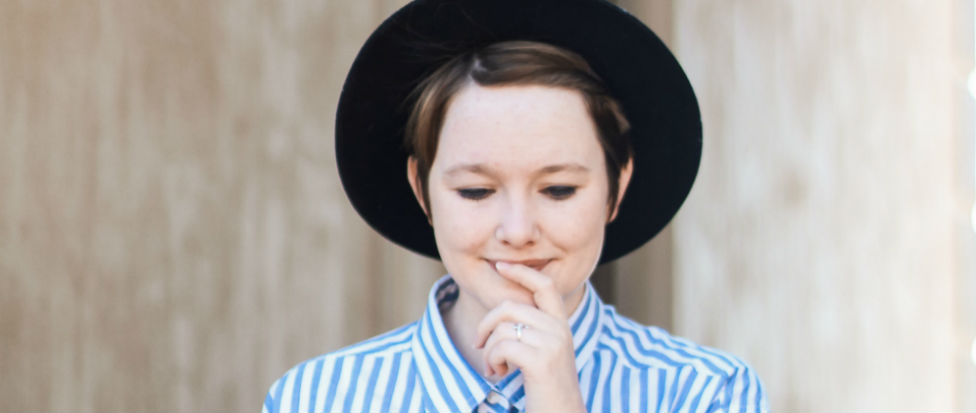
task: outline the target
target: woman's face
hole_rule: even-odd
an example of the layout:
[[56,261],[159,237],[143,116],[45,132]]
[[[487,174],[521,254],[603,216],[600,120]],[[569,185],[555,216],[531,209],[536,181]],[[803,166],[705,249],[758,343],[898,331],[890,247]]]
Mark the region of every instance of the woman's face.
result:
[[[608,215],[608,186],[604,155],[591,119],[580,94],[573,90],[542,86],[483,87],[471,84],[452,98],[442,128],[436,155],[428,177],[429,209],[438,249],[443,263],[460,287],[462,299],[473,299],[485,309],[492,309],[505,300],[532,304],[532,296],[526,289],[504,278],[495,271],[494,262],[501,261],[523,264],[551,277],[564,302],[567,314],[575,308],[582,296],[584,282],[595,268],[602,248]],[[621,172],[620,200],[630,175],[630,167]],[[416,189],[413,171],[415,167],[411,161],[410,179]]]

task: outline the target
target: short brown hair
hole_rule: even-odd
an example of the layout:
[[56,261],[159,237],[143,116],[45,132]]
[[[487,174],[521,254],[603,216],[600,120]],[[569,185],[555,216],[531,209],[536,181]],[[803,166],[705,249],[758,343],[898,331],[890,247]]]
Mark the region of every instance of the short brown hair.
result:
[[604,152],[610,192],[608,201],[611,211],[616,207],[620,172],[633,157],[633,149],[628,134],[630,126],[618,102],[609,93],[603,82],[582,57],[571,51],[544,43],[529,41],[507,41],[492,44],[481,49],[458,55],[441,66],[418,85],[411,95],[414,101],[405,132],[405,145],[417,163],[417,177],[425,205],[430,205],[427,185],[430,169],[436,155],[439,137],[451,98],[470,82],[483,86],[534,85],[558,87],[577,91],[581,94],[596,129],[599,142]]

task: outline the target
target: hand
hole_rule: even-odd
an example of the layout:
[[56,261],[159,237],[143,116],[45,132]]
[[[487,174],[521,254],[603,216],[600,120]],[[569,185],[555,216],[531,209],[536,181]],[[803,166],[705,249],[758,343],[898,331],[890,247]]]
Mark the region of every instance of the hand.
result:
[[[526,394],[526,411],[550,411],[585,412],[577,376],[572,335],[564,308],[562,298],[556,290],[552,279],[531,268],[521,265],[498,262],[495,267],[502,276],[523,286],[533,294],[534,305],[506,302],[490,311],[479,324],[477,330],[477,347],[484,349],[486,374],[503,376],[509,373],[510,365],[522,369]],[[519,323],[525,326],[519,340],[514,326]]]

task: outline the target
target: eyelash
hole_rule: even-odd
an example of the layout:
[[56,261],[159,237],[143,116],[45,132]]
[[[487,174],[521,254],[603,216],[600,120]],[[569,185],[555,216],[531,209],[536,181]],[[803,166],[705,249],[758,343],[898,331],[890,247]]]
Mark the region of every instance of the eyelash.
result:
[[[539,191],[555,200],[564,200],[570,198],[575,194],[577,187],[571,186],[550,186]],[[456,191],[463,198],[478,201],[486,198],[495,192],[494,190],[486,188],[463,188]]]
[[463,198],[471,200],[481,200],[486,198],[495,191],[490,189],[484,188],[464,188],[457,190],[458,194]]
[[567,199],[575,194],[577,188],[573,186],[550,186],[543,189],[542,192],[546,194],[552,198],[556,200],[562,200]]

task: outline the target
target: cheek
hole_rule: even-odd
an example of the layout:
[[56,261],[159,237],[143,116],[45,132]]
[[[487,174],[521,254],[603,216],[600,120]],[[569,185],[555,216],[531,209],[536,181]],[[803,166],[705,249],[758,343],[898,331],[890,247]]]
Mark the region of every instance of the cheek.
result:
[[590,199],[578,203],[568,204],[564,207],[546,214],[545,221],[545,231],[556,245],[565,250],[575,250],[593,248],[598,249],[602,246],[606,222],[606,204],[596,196],[595,199]]
[[468,251],[479,248],[492,235],[491,231],[494,226],[487,217],[490,215],[479,209],[478,205],[450,194],[436,194],[431,193],[431,203],[433,218],[433,227],[438,248],[442,255],[448,254],[452,251]]
[[565,212],[565,215],[548,223],[548,230],[549,238],[554,245],[564,252],[565,261],[558,268],[558,278],[559,290],[567,297],[579,289],[580,285],[588,279],[596,267],[603,246],[605,230],[605,204],[598,202]]

